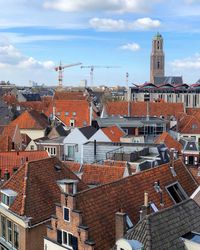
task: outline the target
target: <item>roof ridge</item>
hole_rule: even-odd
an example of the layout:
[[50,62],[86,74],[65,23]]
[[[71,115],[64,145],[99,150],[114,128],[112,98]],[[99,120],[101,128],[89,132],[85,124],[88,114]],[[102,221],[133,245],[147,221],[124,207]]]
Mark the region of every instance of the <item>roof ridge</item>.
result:
[[28,173],[28,168],[29,170],[28,166],[29,162],[26,162],[24,166],[25,169],[24,178],[23,192],[22,195],[23,195],[21,208],[20,213],[20,215],[24,215],[25,213],[25,206],[26,202],[25,204],[26,198],[27,185]]

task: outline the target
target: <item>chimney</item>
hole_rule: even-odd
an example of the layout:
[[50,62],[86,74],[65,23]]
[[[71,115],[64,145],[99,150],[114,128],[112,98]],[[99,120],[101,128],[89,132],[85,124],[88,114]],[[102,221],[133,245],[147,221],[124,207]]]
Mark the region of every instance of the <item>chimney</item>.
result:
[[117,212],[116,214],[115,212],[115,235],[116,241],[121,238],[126,234],[126,213],[121,212]]
[[148,199],[148,194],[146,191],[144,194],[144,204],[141,208],[140,213],[140,220],[142,220],[148,213],[149,204]]
[[10,174],[7,169],[5,173],[4,172],[4,177],[5,181],[9,180],[10,176]]
[[176,153],[174,148],[170,148],[170,169],[173,176],[174,178],[176,175],[176,173],[174,167],[174,161],[175,155]]

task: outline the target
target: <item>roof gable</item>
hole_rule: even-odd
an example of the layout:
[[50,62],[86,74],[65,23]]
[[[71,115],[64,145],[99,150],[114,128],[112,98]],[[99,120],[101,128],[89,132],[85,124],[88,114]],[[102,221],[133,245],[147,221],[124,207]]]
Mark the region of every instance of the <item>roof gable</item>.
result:
[[30,111],[26,111],[24,112],[20,115],[14,120],[11,123],[11,125],[19,125],[17,126],[21,129],[45,129],[48,125],[48,121],[46,116],[37,112],[37,111],[32,110]]
[[163,145],[163,143],[169,148],[167,149],[174,148],[176,149],[174,150],[176,150],[180,153],[181,153],[182,147],[181,143],[176,140],[167,132],[163,132],[155,141],[155,143],[162,143]]
[[[60,200],[60,189],[56,181],[67,178],[72,179],[79,180],[78,185],[78,189],[79,191],[87,188],[87,186],[72,172],[61,162],[56,158],[49,158],[36,161],[30,162],[24,165],[3,185],[2,189],[11,189],[18,193],[18,194],[12,205],[10,206],[10,210],[15,213],[22,216],[31,217],[31,224],[33,225],[40,222],[50,218],[55,212],[55,203],[58,203]],[[55,168],[55,164],[60,166],[60,170],[58,172]]]

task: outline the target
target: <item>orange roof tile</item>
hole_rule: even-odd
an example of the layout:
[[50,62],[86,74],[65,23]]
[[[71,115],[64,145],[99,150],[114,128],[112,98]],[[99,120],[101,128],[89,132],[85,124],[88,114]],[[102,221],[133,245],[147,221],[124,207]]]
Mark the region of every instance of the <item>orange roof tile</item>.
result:
[[126,134],[117,126],[109,126],[111,127],[102,128],[102,130],[108,137],[112,142],[120,142],[120,138]]
[[115,181],[119,179],[123,178],[125,167],[108,166],[104,165],[90,164],[84,164],[81,170],[82,174],[83,173],[81,178],[84,183],[88,185],[96,185],[103,184]]
[[[14,201],[9,210],[18,215],[22,216],[31,217],[31,225],[41,222],[50,218],[52,214],[55,214],[55,203],[60,202],[60,189],[57,183],[57,181],[65,178],[79,180],[78,185],[78,192],[87,188],[87,187],[78,177],[65,166],[56,158],[47,158],[49,159],[44,159],[27,163],[20,168],[1,188],[4,189],[11,189],[16,192],[17,192],[17,196]],[[55,165],[59,165],[61,168],[58,172],[55,168]]]
[[[172,206],[174,204],[165,187],[170,184],[174,183],[178,181],[185,191],[188,196],[192,194],[198,186],[194,179],[190,173],[180,160],[174,161],[174,168],[177,176],[173,176],[168,163],[152,169],[146,170],[125,178],[116,181],[111,183],[100,186],[80,192],[76,194],[76,209],[80,210],[82,217],[82,224],[88,226],[88,232],[89,238],[95,242],[95,250],[111,249],[115,242],[115,212],[122,210],[128,214],[133,224],[137,223],[139,219],[141,207],[144,201],[144,191],[148,192],[149,197],[149,201],[154,202],[156,206],[159,210]],[[160,195],[154,188],[154,182],[159,181],[162,192],[164,206],[160,205]]]
[[198,183],[200,186],[200,169],[199,171],[198,167],[189,166],[188,168],[192,174],[195,179]]
[[179,119],[178,122],[178,131],[183,134],[199,134],[200,132],[200,121],[197,116],[191,115],[185,115]]
[[27,162],[30,161],[42,159],[50,157],[49,156],[47,152],[47,151],[12,151],[8,152],[0,152],[0,168],[2,176],[4,176],[4,174],[7,170],[10,174],[12,174],[14,169],[17,169]]
[[26,111],[24,112],[20,115],[14,120],[9,124],[12,125],[19,125],[17,126],[21,129],[45,129],[48,125],[48,121],[45,115],[39,113],[36,111],[32,110],[30,111]]
[[70,126],[70,120],[75,120],[75,127],[79,127],[88,126],[90,125],[90,107],[89,103],[85,100],[58,100],[53,102],[55,103],[53,104],[52,103],[45,114],[48,116],[50,116],[50,114],[53,114],[53,106],[54,104],[55,110],[55,114],[66,126]]
[[12,148],[12,140],[10,136],[4,135],[0,135],[0,151],[10,151]]
[[164,143],[167,147],[168,149],[172,148],[176,148],[174,149],[176,150],[180,153],[181,153],[182,147],[181,143],[180,143],[176,140],[167,132],[164,132],[156,138],[155,143],[159,143],[157,144]]
[[54,100],[86,100],[87,98],[84,94],[84,92],[77,92],[79,91],[75,92],[77,91],[71,92],[62,91],[59,91],[55,92],[54,96]]
[[81,165],[79,162],[69,161],[64,161],[63,163],[73,172],[79,172]]
[[[166,117],[175,116],[175,117],[180,113],[184,113],[184,107],[183,103],[168,103],[154,102],[150,102],[149,105],[149,115],[152,116],[158,116],[158,117],[162,116]],[[108,102],[106,105],[106,112],[109,116],[114,115],[128,116],[128,102],[124,101],[119,101],[121,102]],[[131,116],[146,116],[147,114],[147,102],[131,102]]]

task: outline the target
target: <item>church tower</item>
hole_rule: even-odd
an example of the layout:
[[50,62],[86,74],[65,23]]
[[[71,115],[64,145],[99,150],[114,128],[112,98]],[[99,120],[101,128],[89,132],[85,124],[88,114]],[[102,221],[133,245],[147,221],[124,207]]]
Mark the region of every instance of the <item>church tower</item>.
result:
[[165,74],[164,69],[165,65],[164,64],[164,60],[163,43],[163,38],[161,34],[158,33],[153,37],[152,44],[151,60],[150,65],[150,82],[152,83],[156,82],[154,81],[154,77],[164,77]]

